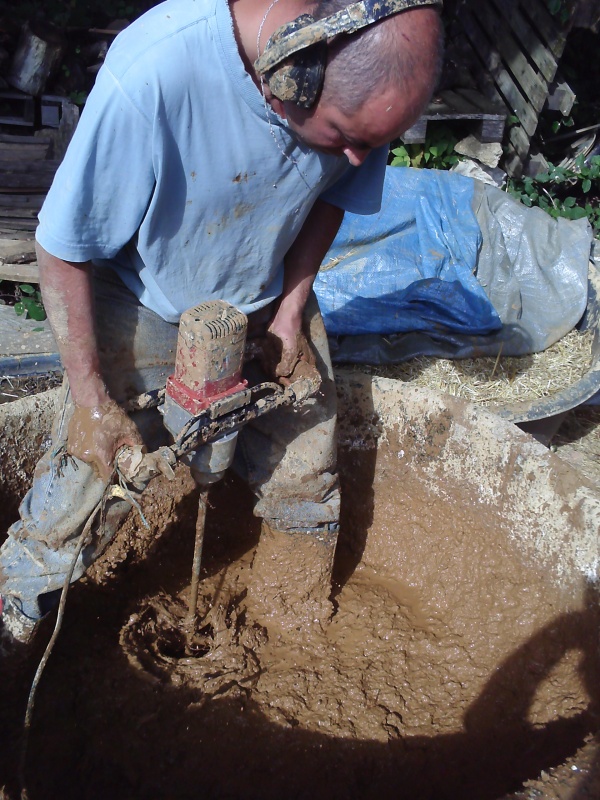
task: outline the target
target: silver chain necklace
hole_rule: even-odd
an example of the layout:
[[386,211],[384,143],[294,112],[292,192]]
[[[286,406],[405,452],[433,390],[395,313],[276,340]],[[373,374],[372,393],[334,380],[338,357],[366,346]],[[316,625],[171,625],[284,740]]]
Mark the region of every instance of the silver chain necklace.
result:
[[[299,160],[287,154],[282,146],[276,133],[273,124],[272,119],[275,115],[266,98],[265,91],[265,82],[262,74],[258,76],[260,85],[260,90],[262,98],[270,133],[278,148],[283,155],[285,159],[297,167],[303,179],[306,181],[306,176],[299,170]],[[257,58],[261,55],[260,46],[260,40],[265,22],[269,14],[279,0],[272,0],[263,17],[258,29],[256,45],[257,54]]]

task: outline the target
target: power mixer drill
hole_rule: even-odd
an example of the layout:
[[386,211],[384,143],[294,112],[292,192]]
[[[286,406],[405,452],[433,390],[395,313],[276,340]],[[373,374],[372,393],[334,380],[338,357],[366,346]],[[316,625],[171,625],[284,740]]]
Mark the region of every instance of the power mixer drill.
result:
[[[233,461],[238,433],[245,424],[281,406],[293,405],[298,407],[319,389],[319,378],[301,378],[285,388],[275,382],[265,382],[249,387],[242,374],[246,354],[247,316],[226,301],[206,301],[186,311],[180,320],[174,373],[167,379],[165,391],[157,399],[166,427],[176,440],[171,446],[161,448],[155,453],[133,457],[135,464],[160,465],[153,473],[168,472],[177,458],[188,464],[195,480],[200,487],[200,495],[194,552],[188,625],[192,626],[195,621],[207,499],[209,486],[222,478]],[[135,477],[136,470],[131,469],[133,453],[131,448],[123,448],[117,459],[118,467],[126,479]]]

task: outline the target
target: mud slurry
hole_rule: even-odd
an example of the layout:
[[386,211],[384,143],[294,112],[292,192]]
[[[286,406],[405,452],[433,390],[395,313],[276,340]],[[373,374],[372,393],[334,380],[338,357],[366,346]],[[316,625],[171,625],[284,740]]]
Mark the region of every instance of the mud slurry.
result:
[[[277,614],[254,616],[247,589],[256,578],[251,564],[257,560],[251,551],[204,579],[196,633],[189,642],[184,635],[189,590],[147,598],[125,624],[120,639],[129,663],[160,686],[194,693],[196,707],[209,717],[211,704],[222,700],[237,710],[227,720],[222,747],[235,730],[251,732],[245,755],[259,764],[260,776],[240,761],[238,778],[226,777],[222,796],[300,797],[308,790],[318,797],[395,797],[399,780],[410,798],[496,798],[565,761],[597,726],[598,658],[595,645],[599,611],[593,597],[582,610],[561,611],[560,591],[510,551],[509,536],[498,518],[485,512],[455,487],[456,505],[450,509],[428,494],[410,469],[398,470],[398,444],[392,438],[377,451],[351,450],[343,454],[344,495],[353,498],[345,513],[337,556],[333,614],[329,621],[301,611],[281,622]],[[261,761],[265,741],[273,748],[271,768]],[[322,769],[335,773],[335,782],[321,780]],[[253,791],[241,789],[245,769]],[[216,784],[220,780],[210,765],[204,763]],[[277,549],[277,542],[269,541],[269,553]],[[277,604],[280,591],[270,597]]]
[[[525,699],[510,702],[511,683],[519,666],[506,666],[506,675],[496,676],[498,697],[485,697],[486,682],[493,673],[501,638],[508,635],[496,621],[482,622],[466,618],[467,608],[451,616],[442,612],[434,596],[424,602],[415,589],[365,564],[360,564],[335,596],[336,612],[329,623],[298,615],[295,627],[280,624],[276,614],[263,625],[253,619],[246,607],[245,579],[254,579],[251,569],[230,567],[226,575],[218,574],[203,583],[204,594],[195,636],[186,637],[187,589],[178,598],[154,597],[141,612],[132,616],[123,631],[122,641],[131,662],[170,684],[197,688],[207,697],[245,694],[261,710],[266,720],[335,736],[385,742],[404,737],[463,732],[465,718],[475,729],[490,731],[497,725],[496,715],[502,713],[505,722],[541,728],[561,718],[585,716],[590,697],[581,673],[583,653],[565,644],[565,624],[573,626],[574,645],[590,623],[574,615],[548,633],[542,654],[531,652],[526,674],[518,677]],[[445,522],[447,535],[455,540],[468,534],[469,522],[461,518]],[[522,626],[534,609],[526,601],[538,599],[534,590],[519,607]],[[487,604],[492,610],[498,603],[490,598]],[[542,658],[553,659],[549,667]]]
[[[508,506],[481,503],[474,488],[433,472],[440,449],[449,445],[454,415],[432,413],[425,438],[386,426],[385,439],[374,414],[371,437],[345,438],[340,459],[343,499],[341,535],[336,555],[331,605],[309,589],[323,584],[311,571],[311,547],[301,557],[276,535],[257,549],[259,534],[244,487],[230,476],[211,489],[198,620],[191,638],[186,630],[192,550],[197,504],[189,477],[180,469],[174,484],[158,477],[141,500],[148,529],[133,514],[85,580],[73,588],[64,628],[41,685],[31,736],[28,775],[31,800],[61,798],[153,798],[271,798],[455,800],[494,800],[519,790],[518,798],[592,799],[598,796],[597,748],[591,738],[583,756],[577,751],[599,724],[598,597],[591,586],[564,595],[563,588],[529,550],[518,550]],[[3,730],[16,731],[28,677],[26,670],[0,705]],[[0,780],[15,798],[13,744],[10,759],[0,750]],[[561,772],[560,783],[546,793],[544,776]],[[266,589],[262,608],[255,600],[259,577]],[[502,478],[519,465],[507,458]]]
[[[430,686],[427,707],[423,707],[424,689],[431,680],[432,661],[440,661],[441,638],[452,638],[436,620],[419,620],[416,629],[414,614],[387,588],[374,580],[374,574],[364,569],[351,578],[336,598],[337,611],[329,624],[304,619],[293,629],[274,623],[268,628],[249,619],[243,601],[209,606],[209,595],[204,598],[195,636],[186,637],[187,595],[175,599],[164,596],[151,599],[140,613],[132,615],[120,637],[131,664],[172,685],[199,689],[205,698],[247,696],[263,714],[266,722],[342,737],[387,742],[436,723],[431,711],[442,698],[453,701],[448,686],[437,691]],[[450,659],[446,646],[442,662]],[[219,593],[228,594],[223,585]]]

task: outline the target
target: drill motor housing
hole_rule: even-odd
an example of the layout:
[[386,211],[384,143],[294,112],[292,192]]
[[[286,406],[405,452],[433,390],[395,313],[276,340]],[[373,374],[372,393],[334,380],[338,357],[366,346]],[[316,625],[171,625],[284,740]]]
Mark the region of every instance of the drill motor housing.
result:
[[[212,418],[240,408],[250,402],[251,393],[242,375],[248,321],[245,314],[226,301],[217,300],[204,302],[184,312],[180,321],[174,374],[167,379],[164,405],[162,409],[165,427],[176,437],[189,421],[208,409]],[[233,459],[238,431],[233,431],[185,456],[197,483],[204,485],[219,481]]]

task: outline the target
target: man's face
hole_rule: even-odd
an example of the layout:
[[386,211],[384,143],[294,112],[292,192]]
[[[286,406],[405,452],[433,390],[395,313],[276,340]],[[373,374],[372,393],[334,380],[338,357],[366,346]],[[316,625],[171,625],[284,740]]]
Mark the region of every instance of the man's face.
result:
[[289,125],[298,138],[314,149],[324,153],[339,156],[345,155],[353,166],[359,166],[365,159],[371,150],[388,143],[403,133],[414,124],[420,115],[422,104],[419,99],[390,87],[377,96],[368,99],[359,110],[350,114],[346,114],[334,105],[320,101],[312,108],[304,109],[286,101],[282,106]]

